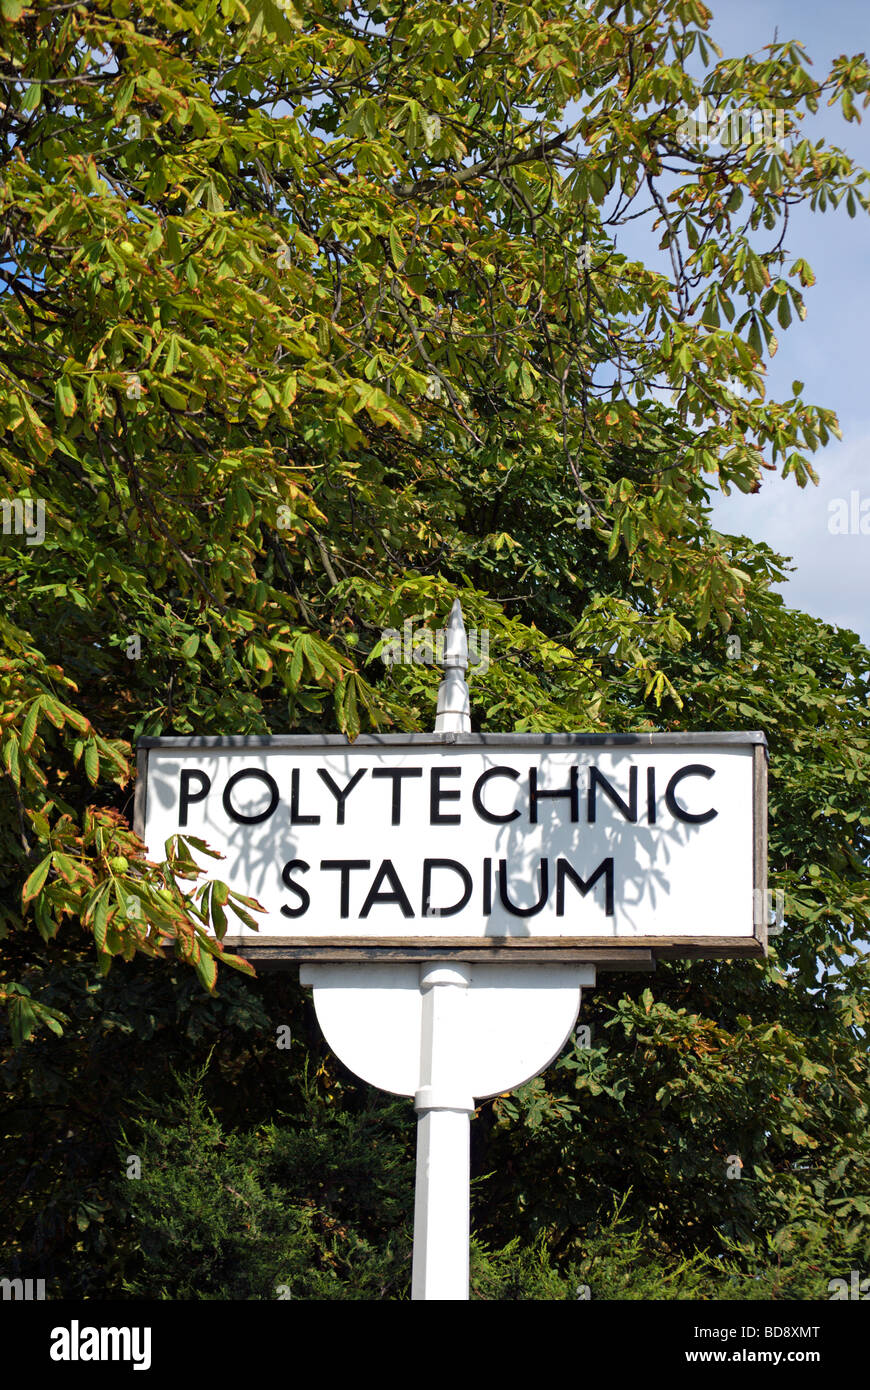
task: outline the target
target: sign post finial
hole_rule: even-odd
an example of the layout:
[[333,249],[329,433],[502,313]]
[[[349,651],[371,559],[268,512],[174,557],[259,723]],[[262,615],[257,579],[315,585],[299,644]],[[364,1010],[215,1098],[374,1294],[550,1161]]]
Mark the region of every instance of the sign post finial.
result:
[[443,659],[444,675],[438,693],[435,728],[436,733],[471,733],[470,696],[465,676],[468,665],[468,645],[460,600],[456,598],[453,604],[446,629]]

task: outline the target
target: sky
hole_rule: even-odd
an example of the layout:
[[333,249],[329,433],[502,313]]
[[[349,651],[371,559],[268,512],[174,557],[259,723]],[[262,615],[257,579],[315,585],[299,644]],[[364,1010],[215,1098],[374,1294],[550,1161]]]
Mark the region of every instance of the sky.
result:
[[[766,541],[779,552],[793,557],[797,569],[781,592],[788,604],[855,631],[870,645],[870,362],[866,329],[870,314],[870,219],[861,211],[851,220],[843,208],[823,214],[799,209],[792,219],[787,246],[806,258],[816,274],[816,285],[805,293],[808,317],[779,335],[780,348],[768,369],[769,392],[777,399],[789,396],[794,378],[805,382],[804,400],[836,410],[844,437],[813,456],[820,486],[800,490],[792,480],[767,474],[759,495],[732,494],[714,506],[713,522],[717,529]],[[777,27],[779,40],[800,39],[819,74],[826,74],[835,56],[865,52],[870,48],[870,7],[862,0],[712,0],[714,37],[726,53],[750,52],[771,41]],[[803,123],[806,137],[841,147],[864,168],[870,168],[870,107],[859,124],[845,122],[839,107],[821,107],[816,116],[808,115]],[[838,498],[857,514],[844,535],[837,530]],[[866,502],[866,534],[860,534],[860,503]]]
[[[780,348],[767,367],[768,398],[788,399],[794,379],[804,382],[803,400],[836,411],[843,436],[811,457],[820,484],[800,490],[793,479],[767,472],[758,495],[717,495],[711,522],[718,530],[767,542],[776,552],[793,558],[795,569],[781,591],[786,602],[838,626],[851,628],[870,646],[870,359],[866,331],[870,316],[870,217],[860,209],[853,220],[843,207],[822,214],[803,207],[792,212],[785,246],[791,255],[806,258],[816,275],[816,285],[804,291],[808,317],[777,333]],[[796,39],[803,44],[820,79],[826,77],[835,56],[867,52],[870,47],[870,4],[863,0],[705,0],[714,16],[710,32],[727,58],[756,52],[769,42]],[[845,122],[839,107],[820,106],[817,115],[807,114],[802,125],[805,138],[841,148],[863,168],[870,169],[870,106],[862,114],[862,124]],[[618,248],[656,264],[655,242],[636,224],[630,239],[619,236]],[[838,531],[837,515],[845,516],[846,533]],[[862,502],[865,506],[865,535],[860,532]]]

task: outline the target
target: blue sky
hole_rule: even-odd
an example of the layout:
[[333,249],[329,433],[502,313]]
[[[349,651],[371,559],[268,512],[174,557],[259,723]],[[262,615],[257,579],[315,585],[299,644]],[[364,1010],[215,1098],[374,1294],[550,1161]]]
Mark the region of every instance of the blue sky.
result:
[[[870,317],[870,218],[860,210],[851,220],[844,207],[821,214],[806,207],[792,211],[785,245],[791,257],[803,256],[816,274],[816,285],[804,291],[807,318],[777,332],[779,350],[767,364],[766,386],[769,399],[790,399],[794,379],[804,382],[803,400],[836,411],[843,437],[811,457],[820,485],[799,489],[794,481],[766,471],[759,494],[716,494],[712,522],[721,531],[764,541],[780,554],[791,557],[796,568],[781,591],[787,604],[854,632],[870,647],[870,534],[832,534],[829,530],[830,505],[838,499],[870,502],[870,358],[866,332]],[[753,53],[774,41],[799,40],[812,60],[814,73],[824,80],[835,57],[865,53],[870,45],[870,4],[862,0],[704,0],[715,16],[709,31],[727,58]],[[802,129],[806,138],[842,148],[861,168],[870,169],[870,107],[861,110],[862,123],[846,123],[839,108],[821,105],[816,115],[806,114]],[[668,273],[668,265],[640,221],[616,242],[620,250]]]
[[[816,274],[816,286],[806,291],[807,319],[778,334],[779,350],[768,366],[768,393],[776,399],[788,398],[794,378],[804,382],[804,400],[836,410],[843,434],[812,459],[821,484],[800,490],[792,480],[766,473],[760,494],[722,496],[714,506],[713,521],[719,530],[764,540],[780,553],[791,556],[798,568],[782,591],[787,604],[858,632],[870,646],[870,535],[830,533],[828,505],[857,491],[861,500],[870,500],[870,375],[866,333],[870,309],[870,219],[861,211],[851,220],[844,208],[823,214],[801,208],[792,215],[787,241],[788,250],[807,259]],[[774,40],[799,39],[812,59],[814,72],[824,78],[835,56],[867,52],[870,39],[870,6],[859,0],[707,0],[715,15],[710,31],[727,57],[753,52]],[[819,113],[804,118],[805,137],[841,147],[864,168],[870,168],[870,107],[859,124],[845,122],[838,107],[820,106]]]

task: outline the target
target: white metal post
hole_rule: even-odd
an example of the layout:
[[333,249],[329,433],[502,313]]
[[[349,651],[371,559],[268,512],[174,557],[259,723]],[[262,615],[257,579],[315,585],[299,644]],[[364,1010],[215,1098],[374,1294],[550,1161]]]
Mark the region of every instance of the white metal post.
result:
[[[475,1104],[462,1080],[465,1010],[471,973],[469,965],[422,962],[420,969],[420,987],[423,998],[422,1017],[420,1087],[414,1098],[418,1114],[412,1300],[467,1300],[469,1296],[470,1184],[470,1117]],[[459,598],[453,603],[447,626],[443,657],[444,675],[438,693],[435,732],[471,732],[470,699],[465,674],[468,663],[467,640]]]
[[418,1114],[412,1300],[467,1300],[469,1295],[470,1179],[470,1117],[475,1105],[464,1076],[467,990],[471,980],[471,966],[428,963],[420,967],[422,1010],[420,1085],[413,1101]]

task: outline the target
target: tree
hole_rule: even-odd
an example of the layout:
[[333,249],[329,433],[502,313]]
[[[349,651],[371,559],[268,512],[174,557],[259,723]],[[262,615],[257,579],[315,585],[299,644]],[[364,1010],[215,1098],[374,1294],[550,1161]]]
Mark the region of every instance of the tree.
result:
[[[431,728],[437,672],[381,661],[385,629],[443,618],[458,591],[471,624],[489,632],[490,667],[473,684],[474,717],[487,729],[767,728],[772,742],[772,882],[788,895],[788,928],[766,965],[666,965],[648,987],[627,978],[607,1047],[576,1055],[518,1099],[488,1106],[476,1129],[481,1164],[531,1126],[522,1182],[499,1177],[480,1198],[481,1228],[496,1246],[543,1230],[554,1258],[578,1259],[584,1234],[631,1182],[635,1215],[653,1198],[655,1237],[683,1250],[733,1237],[756,1259],[766,1231],[799,1252],[831,1212],[843,1216],[843,1255],[866,1242],[866,1043],[867,824],[867,654],[854,638],[787,610],[769,589],[783,562],[766,548],[710,529],[713,487],[758,491],[765,468],[813,481],[810,455],[838,429],[830,410],[765,396],[764,365],[814,277],[785,244],[787,212],[799,202],[867,211],[866,177],[839,151],[801,137],[800,119],[828,99],[851,121],[870,86],[865,57],[842,58],[817,82],[798,43],[770,44],[760,58],[720,59],[703,4],[380,4],[173,3],[38,5],[2,0],[0,459],[8,483],[0,566],[4,591],[0,827],[4,953],[0,979],[13,1044],[35,1040],[8,1063],[15,1127],[44,1082],[54,1038],[70,1023],[76,1077],[89,1027],[80,988],[91,937],[102,973],[117,956],[134,997],[143,978],[134,958],[176,956],[226,1001],[256,997],[221,971],[226,912],[253,909],[216,878],[201,885],[183,842],[150,866],[130,828],[133,741],[142,734]],[[785,135],[714,153],[694,137],[689,116],[701,102],[784,112]],[[672,264],[666,276],[619,252],[617,226],[646,207]],[[578,1096],[614,1134],[614,1168],[591,1176]],[[742,1180],[722,1185],[718,1164],[737,1152]],[[751,1084],[738,1078],[746,1057],[764,1059]],[[729,660],[725,634],[740,634],[743,656]]]

